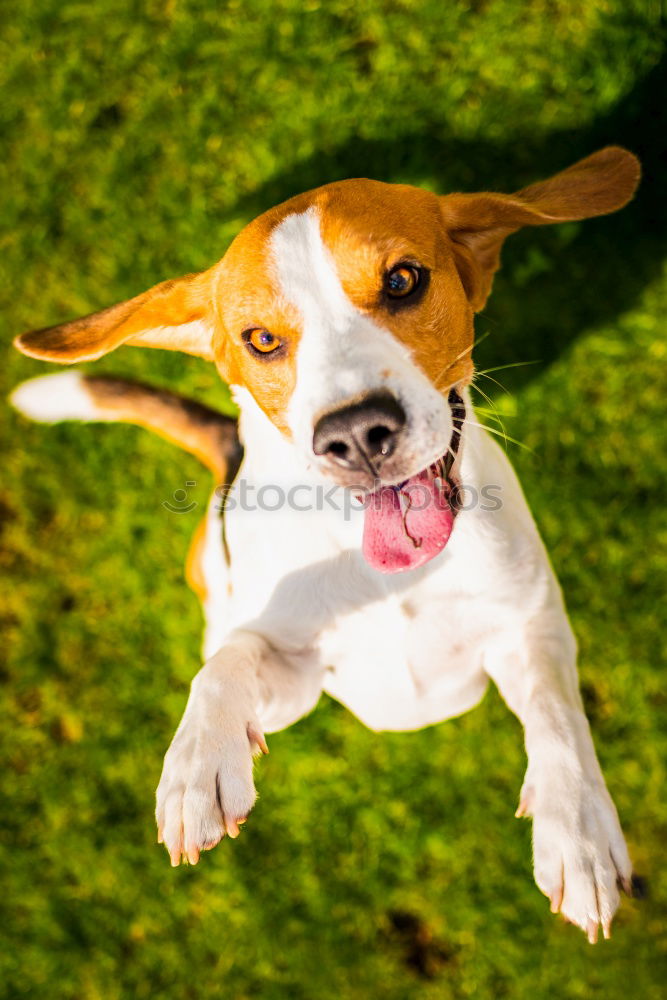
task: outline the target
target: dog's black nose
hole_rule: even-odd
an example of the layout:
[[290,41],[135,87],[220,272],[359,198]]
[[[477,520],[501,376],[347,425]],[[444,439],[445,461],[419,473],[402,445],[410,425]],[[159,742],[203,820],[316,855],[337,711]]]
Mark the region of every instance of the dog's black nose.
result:
[[406,421],[406,416],[402,406],[393,395],[383,392],[367,396],[364,400],[324,415],[318,421],[314,429],[313,448],[316,455],[325,456],[335,463],[345,468],[355,470],[377,470],[382,463],[395,449],[397,438]]

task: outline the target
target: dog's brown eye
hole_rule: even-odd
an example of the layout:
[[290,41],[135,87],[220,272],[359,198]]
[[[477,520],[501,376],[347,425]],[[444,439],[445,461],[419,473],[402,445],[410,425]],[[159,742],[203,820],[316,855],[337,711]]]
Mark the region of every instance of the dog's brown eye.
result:
[[405,264],[401,264],[389,271],[386,277],[385,288],[388,295],[394,298],[405,298],[415,291],[419,284],[420,280],[420,271],[416,266]]
[[267,354],[271,353],[281,346],[281,341],[267,330],[262,328],[255,328],[245,332],[243,336],[246,342],[252,350],[262,354]]

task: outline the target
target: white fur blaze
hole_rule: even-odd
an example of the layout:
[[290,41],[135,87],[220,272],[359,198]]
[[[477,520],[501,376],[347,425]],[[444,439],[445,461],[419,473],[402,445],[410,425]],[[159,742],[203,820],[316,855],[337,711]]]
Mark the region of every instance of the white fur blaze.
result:
[[313,427],[318,414],[339,407],[374,390],[388,390],[402,405],[408,416],[405,450],[405,479],[436,460],[445,451],[452,434],[450,411],[445,399],[413,362],[410,350],[387,329],[377,323],[353,304],[343,289],[332,252],[323,240],[318,212],[312,208],[305,212],[288,215],[272,232],[270,247],[278,283],[283,296],[302,316],[303,327],[296,358],[296,385],[286,414],[294,441],[310,462],[316,459],[312,450]]

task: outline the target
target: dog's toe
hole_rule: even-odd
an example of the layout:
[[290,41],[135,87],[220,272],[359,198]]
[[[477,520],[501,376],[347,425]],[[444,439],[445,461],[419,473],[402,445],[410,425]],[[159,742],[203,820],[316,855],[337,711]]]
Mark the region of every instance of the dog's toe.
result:
[[535,879],[539,887],[549,899],[552,912],[560,912],[567,922],[573,923],[582,929],[591,943],[597,943],[600,928],[605,939],[610,938],[612,921],[620,902],[618,886],[630,884],[631,865],[616,813],[610,798],[592,784],[582,797],[580,809],[557,808],[553,799],[536,800],[533,835]]
[[214,848],[225,835],[235,839],[254,804],[256,797],[252,774],[254,754],[264,741],[257,738],[261,731],[258,726],[240,725],[227,727],[221,736],[193,729],[190,739],[184,739],[182,730],[166,755],[162,776],[157,790],[156,819],[158,827],[158,842],[164,842],[173,866],[178,865],[182,859],[193,865],[198,862],[202,851]]

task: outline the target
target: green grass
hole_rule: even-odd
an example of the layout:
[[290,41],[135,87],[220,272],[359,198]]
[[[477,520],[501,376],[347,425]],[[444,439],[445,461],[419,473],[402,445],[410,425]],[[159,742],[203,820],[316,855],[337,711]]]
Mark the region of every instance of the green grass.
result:
[[[613,141],[641,155],[646,177],[635,203],[617,216],[513,237],[490,304],[478,322],[480,367],[533,359],[541,363],[499,373],[511,396],[489,383],[510,433],[533,450],[510,449],[566,593],[580,645],[583,690],[601,759],[649,899],[623,903],[612,941],[591,949],[581,933],[553,918],[531,879],[529,825],[512,819],[524,766],[520,728],[495,693],[462,719],[414,734],[376,736],[326,698],[309,718],[271,740],[271,756],[258,767],[260,802],[237,843],[225,843],[194,869],[173,870],[154,840],[152,792],[199,659],[201,611],[182,581],[182,563],[198,513],[173,515],[160,505],[188,480],[198,481],[192,497],[204,503],[208,481],[195,461],[135,428],[34,425],[3,409],[2,552],[3,807],[0,996],[72,1000],[147,998],[346,1000],[428,998],[660,998],[667,978],[664,629],[667,462],[662,446],[667,376],[665,251],[664,24],[651,0],[494,0],[446,4],[438,0],[308,0],[138,3],[5,0],[0,54],[2,154],[0,161],[0,321],[3,337],[106,306],[162,279],[211,264],[250,217],[299,190],[347,175],[413,182],[439,190],[519,187]],[[227,396],[210,366],[181,356],[122,349],[94,369],[141,377],[225,406]],[[8,351],[0,375],[3,390],[50,368]]]

